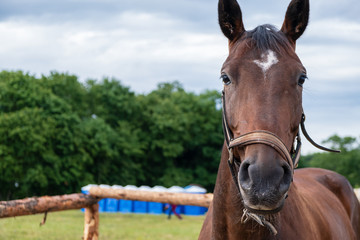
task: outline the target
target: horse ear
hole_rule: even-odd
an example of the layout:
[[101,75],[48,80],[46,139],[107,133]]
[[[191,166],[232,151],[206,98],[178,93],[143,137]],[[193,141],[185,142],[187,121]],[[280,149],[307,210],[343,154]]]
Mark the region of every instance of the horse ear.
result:
[[222,31],[225,36],[231,41],[240,36],[245,30],[243,24],[242,17],[242,13],[239,5],[236,0],[219,0],[218,7],[218,12],[219,24]]
[[308,23],[309,15],[309,0],[292,0],[288,7],[285,17],[285,19],[281,29],[292,43],[295,44],[296,40],[302,35],[306,28]]

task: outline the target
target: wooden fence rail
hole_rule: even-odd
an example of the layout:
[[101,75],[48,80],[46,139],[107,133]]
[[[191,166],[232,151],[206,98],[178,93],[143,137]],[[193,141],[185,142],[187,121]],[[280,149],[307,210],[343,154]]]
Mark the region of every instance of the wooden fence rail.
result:
[[213,198],[213,194],[200,194],[178,193],[160,192],[142,191],[122,189],[116,189],[96,187],[91,187],[89,193],[91,196],[103,198],[111,198],[129,200],[136,200],[140,201],[153,202],[168,203],[176,205],[191,205],[198,206],[209,207],[210,204]]
[[19,216],[36,214],[41,213],[59,211],[75,209],[79,209],[88,207],[97,203],[99,199],[98,198],[79,193],[75,194],[56,196],[48,196],[28,198],[19,200],[5,201],[0,201],[0,218],[12,217]]

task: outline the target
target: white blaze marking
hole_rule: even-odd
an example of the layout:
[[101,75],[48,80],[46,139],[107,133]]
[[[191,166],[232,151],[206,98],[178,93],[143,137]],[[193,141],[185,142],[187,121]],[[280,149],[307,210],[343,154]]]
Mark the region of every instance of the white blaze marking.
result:
[[271,50],[267,50],[267,52],[266,53],[261,55],[261,60],[254,60],[254,63],[259,66],[262,70],[264,74],[265,75],[268,69],[269,70],[274,64],[278,63],[278,60],[275,53]]

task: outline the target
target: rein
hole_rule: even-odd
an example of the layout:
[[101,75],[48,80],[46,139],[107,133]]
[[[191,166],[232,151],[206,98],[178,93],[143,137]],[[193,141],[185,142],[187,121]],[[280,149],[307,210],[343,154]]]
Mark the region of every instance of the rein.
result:
[[[228,164],[235,184],[241,196],[240,186],[238,182],[235,164],[241,165],[239,164],[241,163],[234,161],[233,147],[243,147],[254,144],[264,144],[273,148],[274,148],[289,165],[292,171],[292,173],[297,166],[300,158],[301,146],[300,129],[295,137],[296,141],[296,147],[292,146],[290,151],[279,137],[270,131],[262,130],[257,130],[246,133],[234,138],[233,134],[228,125],[226,117],[225,96],[224,90],[222,93],[222,123],[224,135],[229,154]],[[245,223],[250,217],[264,227],[264,224],[275,236],[277,232],[273,225],[267,221],[261,215],[260,218],[257,214],[251,213],[245,208],[241,223]],[[305,128],[305,114],[302,112],[301,120],[299,124],[302,132],[306,139],[314,146],[325,151],[338,153],[341,151],[327,148],[315,143],[308,134]]]

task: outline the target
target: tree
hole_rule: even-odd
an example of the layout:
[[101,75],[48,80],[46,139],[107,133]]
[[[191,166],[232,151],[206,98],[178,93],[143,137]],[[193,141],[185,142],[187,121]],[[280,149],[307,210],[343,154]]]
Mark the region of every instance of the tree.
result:
[[0,190],[1,199],[22,196],[74,192],[83,184],[92,180],[91,176],[85,172],[84,163],[90,160],[83,155],[79,130],[80,118],[71,112],[71,106],[54,94],[49,88],[44,88],[39,79],[21,72],[1,72],[0,77],[0,94],[1,98],[0,111],[0,180],[1,186],[7,186]]
[[140,181],[145,181],[142,169],[145,148],[141,141],[143,132],[139,127],[144,119],[141,119],[140,106],[135,95],[128,87],[124,87],[118,80],[114,79],[110,80],[106,78],[99,82],[91,80],[87,81],[88,94],[87,98],[92,118],[84,122],[83,131],[86,136],[85,141],[86,148],[93,160],[93,165],[89,167],[89,171],[93,173],[96,177],[97,183],[120,184],[136,184]]
[[187,185],[191,183],[198,183],[210,189],[214,186],[217,169],[219,162],[223,138],[221,126],[221,112],[216,106],[216,102],[221,96],[215,91],[197,95],[191,93],[187,93],[178,82],[158,84],[158,89],[145,96],[146,95],[138,96],[143,107],[141,111],[145,120],[140,128],[149,130],[144,138],[145,142],[147,157],[144,171],[147,181],[152,184],[161,184],[165,186],[178,185]]
[[[90,112],[96,116],[104,119],[106,123],[115,128],[119,125],[118,122],[121,121],[138,120],[139,120],[139,113],[140,107],[137,101],[134,93],[127,87],[121,85],[120,81],[113,79],[110,80],[106,78],[99,82],[92,80],[87,81],[87,85],[88,91],[87,101],[89,104]],[[132,122],[136,125],[136,121]]]
[[55,72],[53,70],[48,77],[43,75],[39,81],[40,85],[41,83],[42,88],[50,90],[53,94],[65,101],[71,109],[72,112],[77,114],[81,118],[89,118],[91,115],[88,99],[87,100],[88,92],[86,86],[85,86],[79,82],[77,76],[68,74]]

